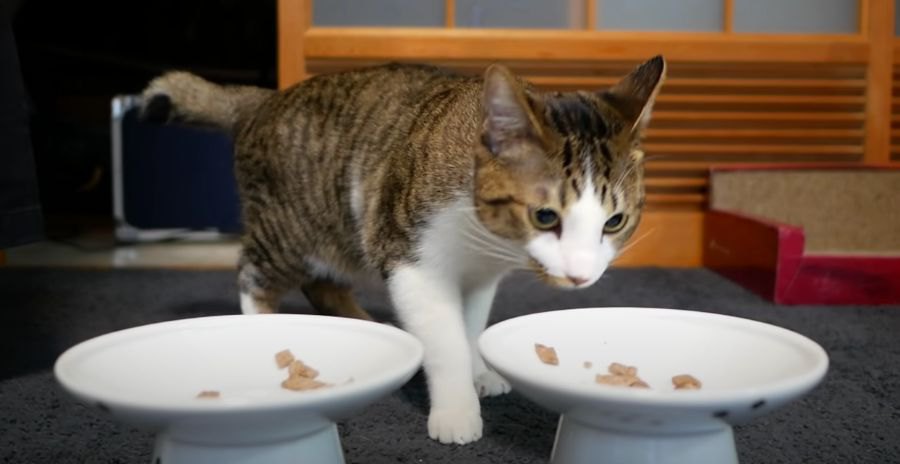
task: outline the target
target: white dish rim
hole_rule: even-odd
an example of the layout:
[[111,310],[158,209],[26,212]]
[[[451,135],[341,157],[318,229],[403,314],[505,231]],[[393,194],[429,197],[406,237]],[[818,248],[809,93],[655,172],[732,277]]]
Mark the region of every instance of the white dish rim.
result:
[[[694,407],[717,409],[736,403],[754,404],[759,401],[811,389],[821,381],[828,371],[829,359],[826,351],[818,344],[809,338],[796,332],[775,325],[746,318],[694,310],[654,307],[586,307],[546,311],[520,316],[496,323],[484,331],[478,342],[480,352],[488,364],[499,371],[499,375],[509,377],[514,390],[517,384],[525,383],[537,386],[540,390],[551,391],[558,395],[565,395],[578,403],[594,402],[627,403],[637,405],[677,408]],[[496,354],[485,348],[491,338],[518,325],[533,324],[535,320],[559,317],[553,313],[598,312],[619,312],[632,316],[638,314],[661,317],[677,317],[683,319],[709,319],[742,326],[785,337],[815,358],[815,362],[804,372],[758,388],[744,388],[724,390],[690,390],[626,388],[594,384],[559,383],[548,379],[519,375],[505,367]]]
[[[123,409],[135,413],[142,413],[160,416],[171,415],[210,415],[255,412],[289,409],[307,409],[314,411],[325,405],[338,404],[367,391],[394,382],[398,379],[410,379],[422,365],[424,349],[420,341],[408,333],[395,327],[375,322],[329,316],[302,314],[260,314],[256,315],[229,315],[194,317],[151,323],[106,333],[78,343],[64,351],[55,361],[53,371],[58,383],[72,394],[105,409]],[[188,329],[192,327],[211,328],[221,324],[251,323],[266,324],[298,323],[309,325],[343,326],[372,331],[392,337],[410,352],[410,356],[402,362],[386,367],[380,372],[362,382],[355,380],[330,388],[297,392],[297,396],[254,399],[252,403],[232,403],[212,401],[201,401],[172,405],[163,405],[156,401],[149,401],[138,398],[125,400],[100,396],[95,391],[72,378],[72,374],[68,371],[70,363],[94,350],[101,349],[136,336],[149,336],[164,331]]]

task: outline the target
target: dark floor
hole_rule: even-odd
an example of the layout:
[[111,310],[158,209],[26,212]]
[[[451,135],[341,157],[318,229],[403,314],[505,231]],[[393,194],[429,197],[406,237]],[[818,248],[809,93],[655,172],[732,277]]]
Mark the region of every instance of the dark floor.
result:
[[[563,292],[532,284],[530,278],[518,275],[506,281],[495,304],[495,320],[543,310],[590,306],[648,306],[686,308],[740,316],[776,324],[813,338],[828,351],[832,366],[823,384],[803,399],[735,431],[742,464],[811,463],[900,463],[900,307],[776,307],[706,270],[635,269],[611,271],[591,290]],[[149,463],[152,435],[114,422],[72,401],[57,386],[50,371],[55,358],[73,344],[110,331],[164,320],[239,312],[234,277],[232,272],[104,271],[0,269],[0,461],[7,463]],[[514,393],[482,402],[486,436],[474,445],[443,446],[426,438],[427,395],[420,375],[406,386],[340,426],[347,463],[540,463],[548,460],[557,418]],[[372,285],[360,291],[364,306],[383,316],[389,314],[385,296],[379,286]],[[306,302],[298,297],[288,301],[288,310],[305,311]]]

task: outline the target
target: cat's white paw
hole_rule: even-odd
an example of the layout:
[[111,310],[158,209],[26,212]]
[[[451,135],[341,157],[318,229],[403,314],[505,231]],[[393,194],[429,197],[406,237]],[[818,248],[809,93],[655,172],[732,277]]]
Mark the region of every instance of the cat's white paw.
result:
[[508,393],[511,389],[510,384],[498,374],[493,371],[487,370],[478,375],[475,380],[475,386],[476,390],[481,397],[496,396]]
[[428,421],[428,431],[430,437],[444,444],[464,444],[476,441],[481,438],[483,430],[483,423],[479,410],[453,409],[446,409],[436,410],[432,409]]

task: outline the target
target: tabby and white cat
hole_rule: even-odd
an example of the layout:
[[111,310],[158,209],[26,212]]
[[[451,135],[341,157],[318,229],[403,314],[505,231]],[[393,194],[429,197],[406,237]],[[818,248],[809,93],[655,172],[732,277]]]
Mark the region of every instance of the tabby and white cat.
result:
[[429,435],[443,443],[468,443],[482,435],[479,396],[508,393],[510,385],[485,365],[476,348],[476,340],[485,327],[498,283],[512,269],[529,269],[553,286],[581,289],[595,283],[637,227],[644,201],[642,135],[665,73],[665,61],[659,56],[644,63],[609,90],[543,94],[499,64],[490,66],[481,77],[462,76],[431,66],[392,64],[314,77],[283,91],[237,86],[220,86],[184,72],[171,72],[152,81],[144,93],[143,115],[150,120],[176,120],[216,126],[234,135],[235,169],[241,197],[244,229],[238,279],[244,314],[276,312],[282,294],[298,286],[318,312],[329,315],[370,318],[354,301],[350,286],[354,276],[375,271],[384,277],[401,324],[425,345],[424,367],[430,396]]

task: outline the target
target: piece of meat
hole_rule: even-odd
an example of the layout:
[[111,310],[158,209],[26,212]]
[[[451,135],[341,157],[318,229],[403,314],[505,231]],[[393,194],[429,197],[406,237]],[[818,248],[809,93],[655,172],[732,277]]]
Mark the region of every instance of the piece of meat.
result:
[[281,384],[283,388],[296,391],[314,390],[328,386],[328,384],[309,378],[297,376],[293,376],[284,380]]
[[295,359],[293,355],[290,350],[285,349],[275,354],[275,359],[276,363],[279,369],[282,369],[289,366]]
[[680,374],[672,377],[672,382],[676,390],[697,390],[702,388],[702,384],[699,380],[692,376],[687,374]]
[[303,377],[311,379],[315,379],[319,374],[317,370],[312,368],[302,362],[302,361],[294,359],[289,365],[288,368],[289,372],[289,376],[293,377],[296,376]]
[[555,349],[535,342],[535,350],[540,360],[544,363],[550,365],[558,365],[559,361]]

